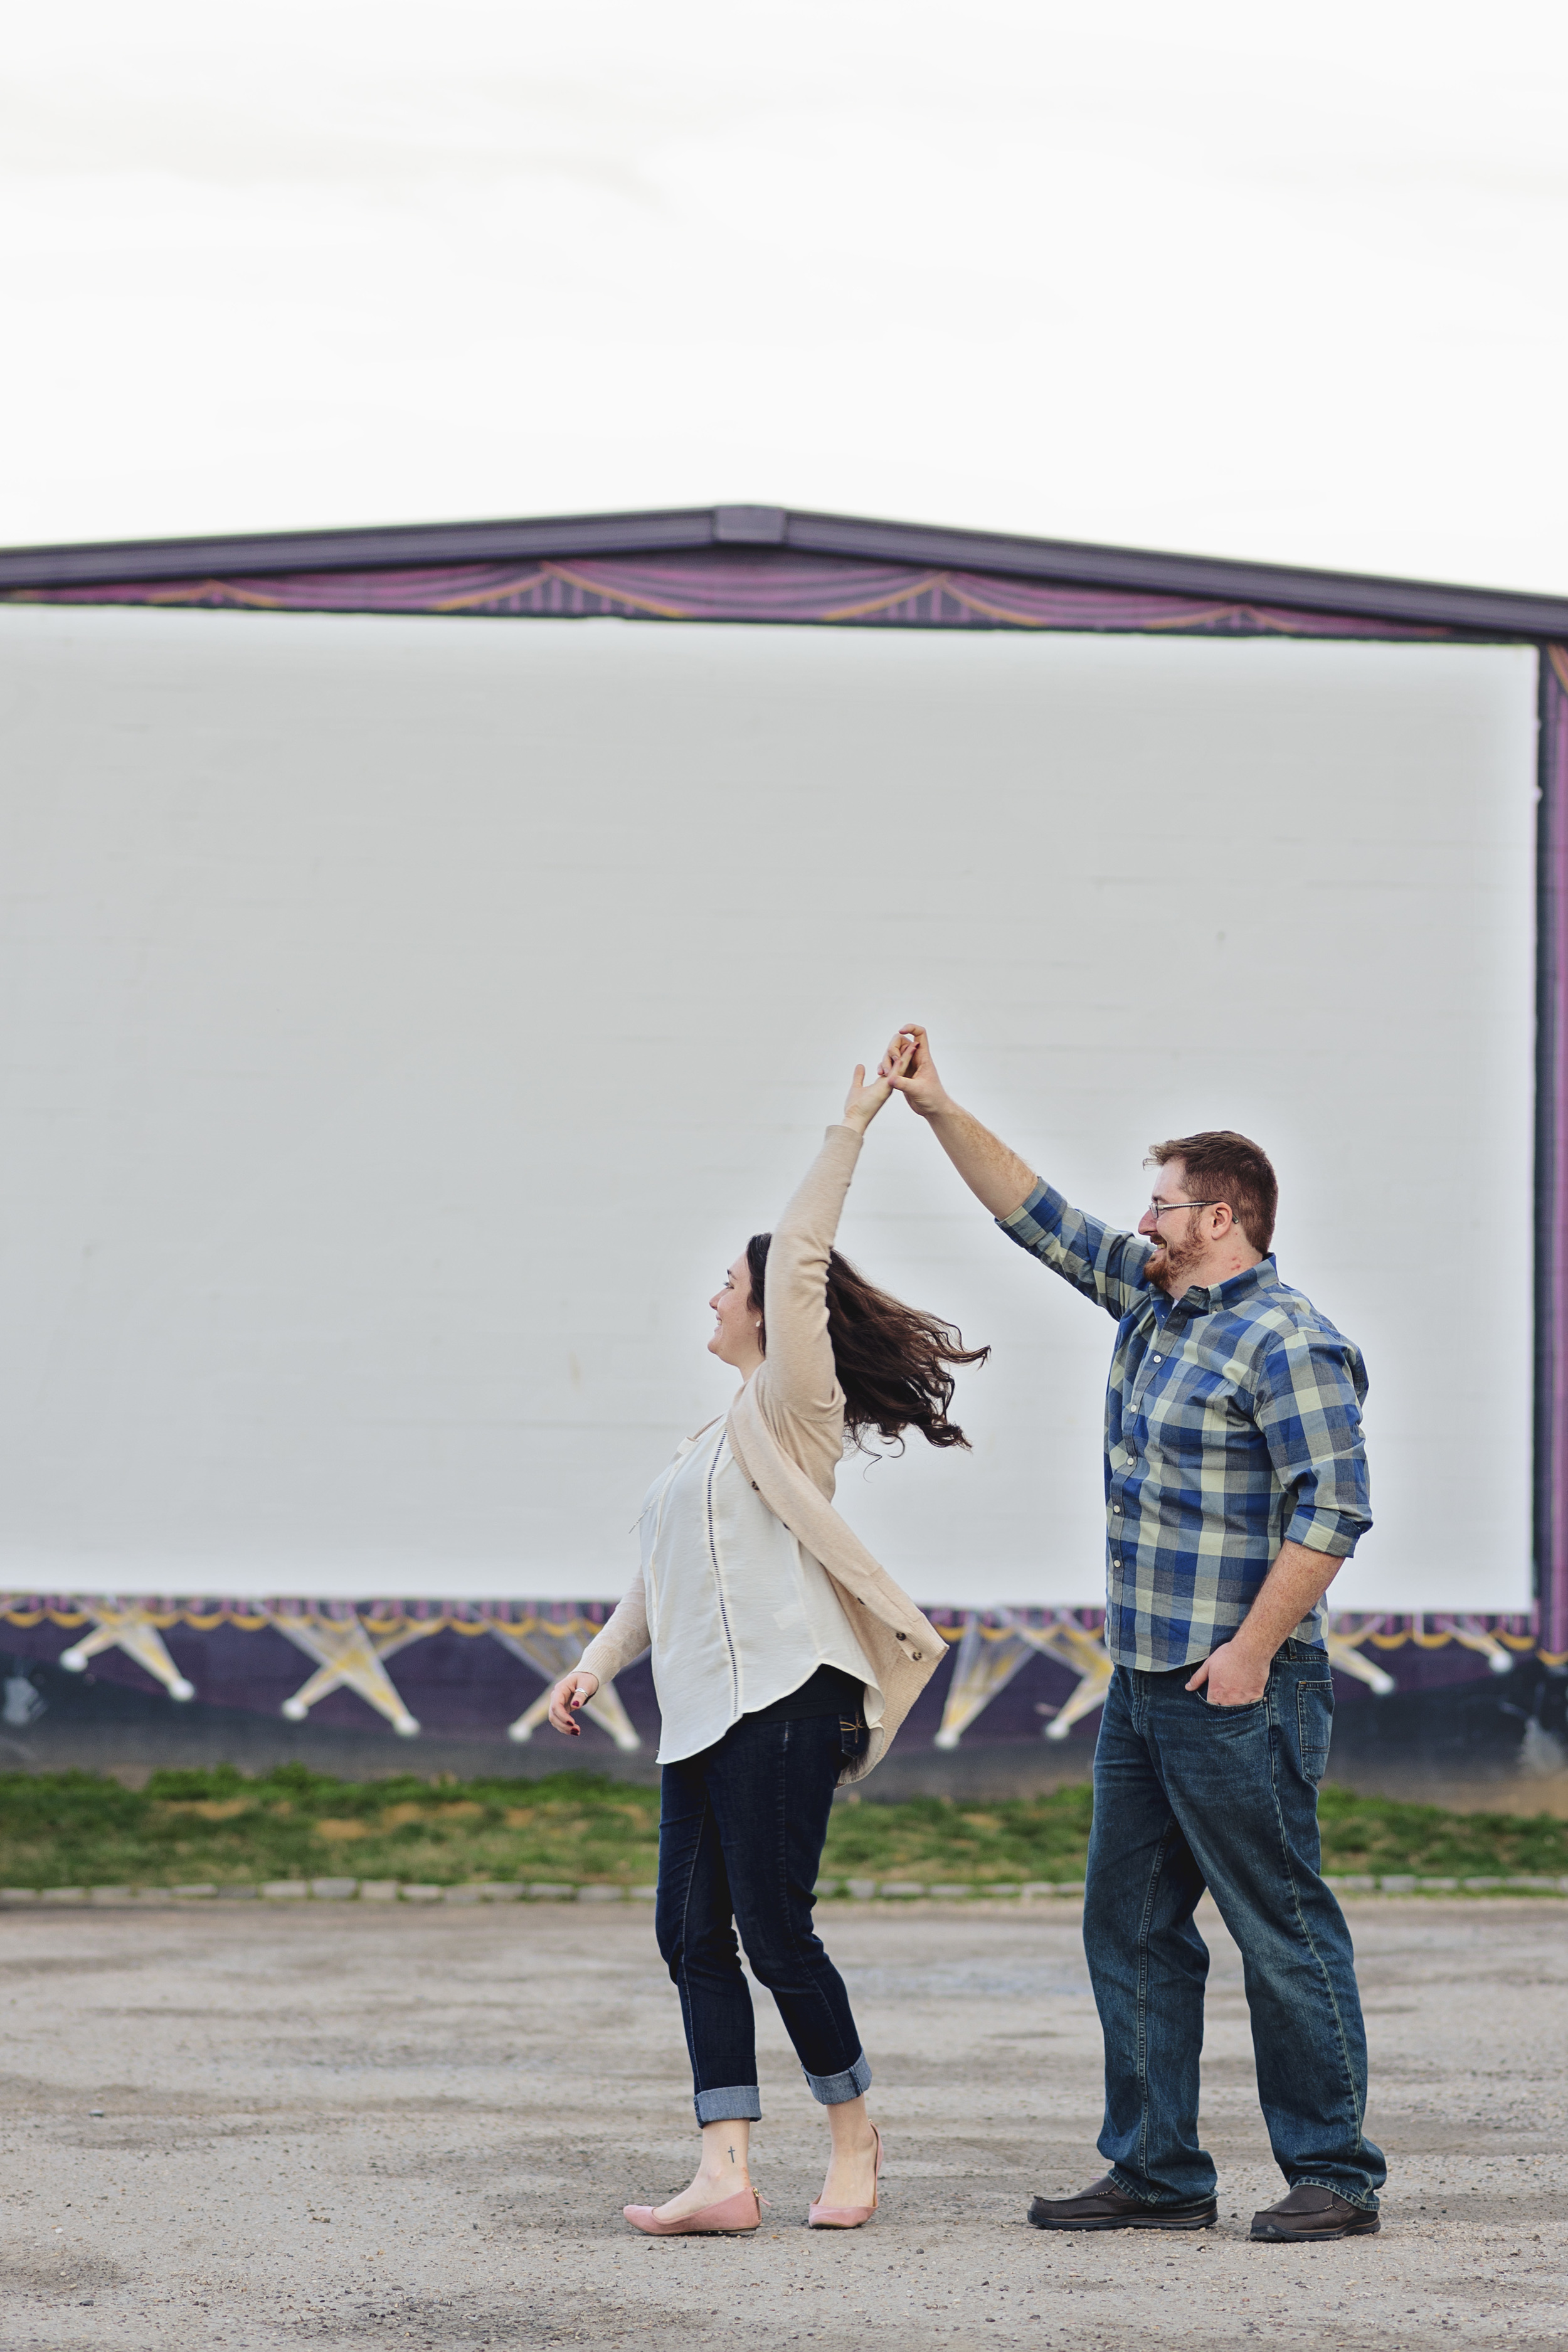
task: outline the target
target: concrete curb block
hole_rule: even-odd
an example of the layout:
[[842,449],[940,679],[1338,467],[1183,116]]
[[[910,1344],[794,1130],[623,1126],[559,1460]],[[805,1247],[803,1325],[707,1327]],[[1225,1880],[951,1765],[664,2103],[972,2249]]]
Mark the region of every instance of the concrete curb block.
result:
[[1085,1882],[881,1882],[855,1878],[819,1881],[813,1891],[816,1899],[880,1900],[896,1902],[921,1899],[963,1901],[996,1899],[1025,1904],[1042,1898],[1082,1899]]
[[[658,1895],[655,1885],[476,1882],[451,1885],[321,1877],[247,1885],[187,1884],[168,1887],[0,1887],[0,1909],[28,1906],[116,1908],[235,1900],[432,1905],[471,1908],[500,1903],[652,1903]],[[813,1891],[816,1899],[897,1904],[923,1899],[942,1902],[1006,1901],[1026,1908],[1040,1901],[1082,1901],[1084,1882],[886,1882],[852,1878],[820,1880]],[[1324,1883],[1337,1895],[1568,1895],[1568,1875],[1422,1876],[1411,1874],[1352,1874],[1327,1876]]]
[[1429,1876],[1406,1874],[1327,1875],[1324,1882],[1335,1894],[1380,1892],[1384,1895],[1404,1895],[1462,1893],[1555,1895],[1568,1894],[1568,1876],[1531,1874],[1467,1876]]

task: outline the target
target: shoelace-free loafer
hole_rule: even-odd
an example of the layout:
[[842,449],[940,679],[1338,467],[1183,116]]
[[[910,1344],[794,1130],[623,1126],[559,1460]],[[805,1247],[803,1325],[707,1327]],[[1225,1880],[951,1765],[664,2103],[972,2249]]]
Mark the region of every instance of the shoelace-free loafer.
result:
[[1035,2197],[1026,2217],[1033,2226],[1047,2230],[1104,2231],[1134,2228],[1168,2231],[1194,2231],[1213,2226],[1218,2218],[1216,2199],[1156,2206],[1121,2192],[1109,2175],[1076,2196],[1057,2200]]
[[1254,2214],[1250,2233],[1252,2240],[1261,2242],[1312,2242],[1360,2234],[1375,2234],[1381,2227],[1377,2210],[1362,2208],[1321,2186],[1298,2187],[1275,2204]]

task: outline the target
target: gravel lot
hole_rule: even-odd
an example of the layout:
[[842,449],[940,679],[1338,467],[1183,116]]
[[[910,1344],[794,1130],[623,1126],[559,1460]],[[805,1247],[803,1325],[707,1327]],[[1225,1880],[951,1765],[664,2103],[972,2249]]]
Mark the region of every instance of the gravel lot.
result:
[[764,2124],[755,2133],[756,2175],[773,2207],[757,2239],[646,2242],[625,2228],[620,2204],[660,2198],[688,2176],[695,2145],[675,1997],[658,1965],[646,1906],[400,1908],[321,1903],[0,1913],[0,2016],[5,2041],[0,2345],[21,2347],[626,2346],[910,2347],[1215,2345],[1561,2345],[1568,2326],[1568,1904],[1370,1898],[1352,1902],[1373,2053],[1373,2130],[1393,2161],[1382,2235],[1306,2252],[1246,2242],[1250,2211],[1280,2192],[1258,2117],[1238,1958],[1214,1916],[1205,2131],[1223,2167],[1220,2229],[1202,2236],[1046,2237],[1024,2224],[1028,2193],[1079,2188],[1097,2174],[1099,2039],[1073,1905],[831,1905],[824,1931],[847,1972],[879,2079],[871,2100],[889,2142],[882,2211],[865,2231],[839,2238],[800,2227],[820,2179],[824,2131],[763,1995]]

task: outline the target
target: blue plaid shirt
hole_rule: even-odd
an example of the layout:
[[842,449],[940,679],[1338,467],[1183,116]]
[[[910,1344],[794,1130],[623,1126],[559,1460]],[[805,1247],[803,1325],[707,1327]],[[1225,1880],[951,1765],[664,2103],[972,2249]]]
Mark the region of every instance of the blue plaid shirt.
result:
[[[1105,1475],[1108,1533],[1107,1651],[1121,1664],[1159,1672],[1199,1662],[1244,1620],[1284,1539],[1342,1559],[1372,1523],[1361,1409],[1368,1385],[1360,1352],[1300,1294],[1280,1284],[1273,1256],[1211,1288],[1191,1287],[1173,1302],[1145,1277],[1150,1244],[1075,1210],[1044,1184],[1001,1228],[1119,1323],[1107,1396]],[[1295,1629],[1298,1640],[1321,1640],[1321,1607]]]

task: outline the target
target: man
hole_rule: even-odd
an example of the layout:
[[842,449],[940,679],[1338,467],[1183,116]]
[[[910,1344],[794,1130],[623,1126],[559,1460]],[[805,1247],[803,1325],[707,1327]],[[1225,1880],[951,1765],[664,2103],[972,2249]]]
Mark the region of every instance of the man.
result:
[[944,1091],[923,1028],[910,1025],[915,1056],[894,1085],[931,1127],[962,1177],[1009,1235],[1118,1323],[1106,1409],[1107,1647],[1115,1664],[1097,1745],[1083,1934],[1105,2044],[1104,2178],[1076,2197],[1035,2200],[1028,2219],[1042,2229],[1203,2229],[1216,2220],[1215,2171],[1197,2136],[1204,1990],[1209,1958],[1193,1916],[1206,1885],[1244,1956],[1260,2101],[1289,2194],[1253,2219],[1253,2238],[1301,2242],[1376,2231],[1384,2158],[1362,2132],[1367,2079],[1364,2036],[1347,1924],[1321,1874],[1316,1788],[1326,1763],[1332,1703],[1321,1601],[1371,1518],[1360,1409],[1367,1385],[1359,1352],[1299,1293],[1282,1285],[1270,1254],[1278,1183],[1263,1151],[1231,1131],[1205,1132],[1154,1146],[1152,1197],[1134,1237],[1075,1210]]

